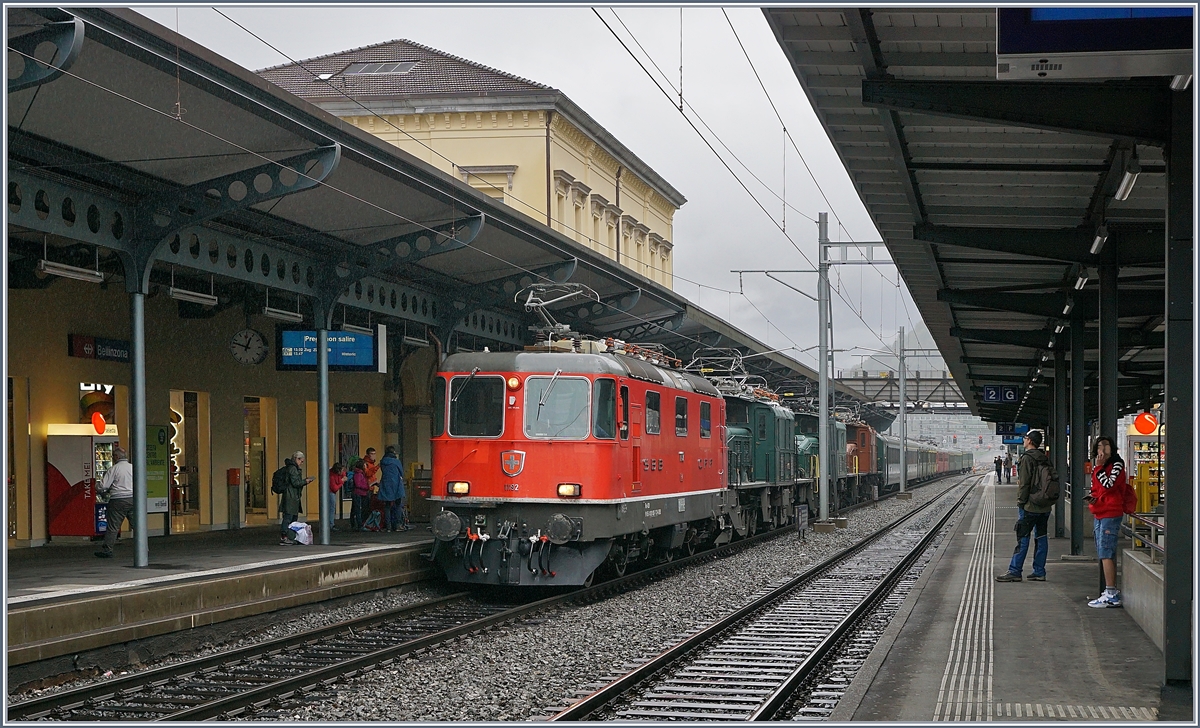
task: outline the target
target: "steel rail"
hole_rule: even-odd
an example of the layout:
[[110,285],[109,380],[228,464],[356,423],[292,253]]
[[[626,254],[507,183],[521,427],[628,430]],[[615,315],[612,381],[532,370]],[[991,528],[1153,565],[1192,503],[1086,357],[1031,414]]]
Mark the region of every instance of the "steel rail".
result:
[[973,491],[973,487],[967,489],[918,543],[880,582],[821,642],[788,677],[751,715],[748,720],[753,721],[773,720],[779,711],[791,700],[797,689],[818,667],[824,659],[851,630],[890,593],[899,579],[903,577],[954,515],[965,500]]
[[9,720],[24,718],[37,718],[48,711],[73,709],[95,701],[131,695],[139,688],[196,673],[220,665],[278,652],[351,629],[363,627],[465,599],[470,596],[466,591],[368,615],[330,625],[232,650],[225,651],[84,686],[9,705],[7,711]]
[[[465,634],[489,628],[532,612],[562,604],[593,601],[621,593],[689,566],[731,554],[790,533],[792,529],[786,526],[647,568],[577,591],[540,600],[332,665],[306,672],[247,691],[203,703],[159,719],[166,720],[198,720],[225,715],[239,715],[249,706],[266,704],[274,697],[287,697],[299,690],[334,681],[340,676],[374,664],[388,664],[397,657],[423,650]],[[299,646],[307,645],[359,628],[367,627],[467,600],[470,594],[459,593],[362,617],[257,644],[218,653],[9,705],[7,719],[37,719],[86,707],[103,710],[102,701],[125,699],[133,703],[144,690],[160,687],[171,681],[209,672],[223,666],[235,666],[258,657],[269,657]],[[865,501],[842,510],[853,510],[873,502]]]
[[[697,651],[716,637],[744,620],[751,615],[764,609],[798,588],[816,579],[840,563],[857,554],[910,519],[916,518],[939,501],[935,498],[921,507],[901,516],[849,547],[827,558],[779,587],[749,603],[662,653],[656,657],[548,719],[552,721],[581,721],[602,710],[646,680],[681,659]],[[969,488],[948,511],[948,515],[953,513],[971,491]],[[960,479],[960,483],[972,477],[981,477],[974,474],[966,474]]]

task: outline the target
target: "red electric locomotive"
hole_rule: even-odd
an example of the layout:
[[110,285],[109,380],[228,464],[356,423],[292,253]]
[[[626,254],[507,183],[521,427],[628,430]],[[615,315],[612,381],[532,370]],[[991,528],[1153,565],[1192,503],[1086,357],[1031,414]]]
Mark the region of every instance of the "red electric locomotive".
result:
[[727,486],[724,400],[709,380],[669,367],[662,354],[611,341],[556,342],[533,351],[453,354],[445,359],[433,386],[433,499],[443,508],[432,520],[436,559],[451,581],[503,585],[577,585],[589,583],[599,567],[621,575],[632,559],[669,558],[673,550],[730,539],[737,499]]

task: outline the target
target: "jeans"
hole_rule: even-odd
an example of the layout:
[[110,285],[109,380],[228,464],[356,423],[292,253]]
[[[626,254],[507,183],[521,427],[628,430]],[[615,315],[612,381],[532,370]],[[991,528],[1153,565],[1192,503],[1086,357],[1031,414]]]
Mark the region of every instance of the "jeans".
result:
[[1045,577],[1045,566],[1048,550],[1048,520],[1051,513],[1027,513],[1024,509],[1018,507],[1019,520],[1031,521],[1035,527],[1031,533],[1018,541],[1008,568],[1009,573],[1018,575],[1022,573],[1025,560],[1028,550],[1030,537],[1034,536],[1036,540],[1032,569],[1032,575]]
[[287,538],[291,534],[290,525],[297,520],[298,514],[281,513],[280,534],[281,538]]
[[329,493],[328,516],[332,525],[337,519],[339,514],[338,510],[340,499],[340,493]]
[[350,518],[352,530],[356,530],[361,528],[369,513],[369,509],[370,495],[354,495],[352,498],[352,506]]
[[124,521],[128,518],[132,529],[134,525],[132,516],[134,507],[133,499],[126,498],[111,498],[107,504],[106,511],[106,529],[104,540],[103,550],[108,553],[112,553],[114,545],[119,535]]
[[1098,518],[1094,520],[1094,536],[1098,559],[1114,559],[1116,547],[1123,516],[1104,518]]

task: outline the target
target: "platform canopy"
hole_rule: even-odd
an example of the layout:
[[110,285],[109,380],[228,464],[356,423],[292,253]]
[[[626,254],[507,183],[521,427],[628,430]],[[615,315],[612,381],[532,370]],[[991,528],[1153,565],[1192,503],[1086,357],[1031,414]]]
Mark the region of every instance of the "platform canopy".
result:
[[[46,287],[56,279],[37,275],[37,263],[45,256],[57,262],[98,270],[110,280],[123,280],[129,291],[168,286],[217,296],[217,305],[178,301],[181,317],[205,317],[227,308],[298,310],[309,325],[322,313],[333,326],[388,322],[412,341],[432,336],[446,348],[516,347],[531,342],[528,326],[537,320],[515,297],[532,282],[580,282],[598,294],[599,302],[567,301],[554,308],[555,317],[586,334],[660,342],[685,361],[701,346],[735,347],[747,355],[770,348],[663,287],[532,219],[131,10],[121,9],[8,9],[10,59],[18,59],[9,80],[9,286]],[[815,386],[815,372],[782,353],[747,359],[753,371],[779,387],[799,380]],[[849,405],[861,399],[843,387],[838,393]]]
[[[1097,83],[996,81],[996,10],[992,8],[880,8],[781,8],[764,10],[767,20],[888,249],[972,412],[988,420],[1049,424],[1055,351],[1070,345],[1064,331],[1074,321],[1085,328],[1089,388],[1094,383],[1098,348],[1099,266],[1119,265],[1119,412],[1136,411],[1164,398],[1164,283],[1166,191],[1163,149],[1170,126],[1169,78]],[[1017,387],[1016,401],[993,403],[983,400],[987,385]],[[1124,176],[1139,165],[1141,170],[1127,199],[1114,199]],[[1098,256],[1091,251],[1098,235],[1108,236]]]

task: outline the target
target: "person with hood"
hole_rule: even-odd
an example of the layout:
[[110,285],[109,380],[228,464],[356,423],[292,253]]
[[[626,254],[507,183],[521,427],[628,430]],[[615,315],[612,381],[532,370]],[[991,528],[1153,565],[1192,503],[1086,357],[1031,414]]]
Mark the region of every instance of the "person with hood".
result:
[[381,475],[378,496],[384,507],[383,511],[384,519],[383,526],[392,532],[411,529],[404,515],[405,490],[401,464],[397,456],[397,452],[395,446],[388,446],[384,457],[380,462]]
[[302,451],[295,451],[290,458],[286,459],[282,474],[277,473],[273,478],[273,489],[277,480],[281,487],[279,509],[281,514],[280,535],[280,545],[291,545],[296,542],[290,537],[291,533],[290,525],[296,521],[300,512],[303,499],[303,488],[315,478],[305,477],[302,468],[306,458]]
[[1124,514],[1136,512],[1137,496],[1128,483],[1124,463],[1111,436],[1100,436],[1093,442],[1092,454],[1091,492],[1085,499],[1094,518],[1094,536],[1098,559],[1101,563],[1106,586],[1104,592],[1097,598],[1088,602],[1089,607],[1097,608],[1122,607],[1121,593],[1116,587],[1115,551]]
[[1048,521],[1053,505],[1039,505],[1032,502],[1029,497],[1039,477],[1039,471],[1043,464],[1049,466],[1049,459],[1042,447],[1042,432],[1032,429],[1025,435],[1023,443],[1025,449],[1018,462],[1018,490],[1017,494],[1018,520],[1016,527],[1018,542],[1006,573],[996,577],[997,582],[1020,582],[1031,535],[1036,531],[1033,564],[1029,581],[1045,581],[1045,567],[1048,550]]
[[1001,457],[997,455],[994,459],[994,466],[996,477],[996,484],[999,485],[1001,481],[1003,464]]

